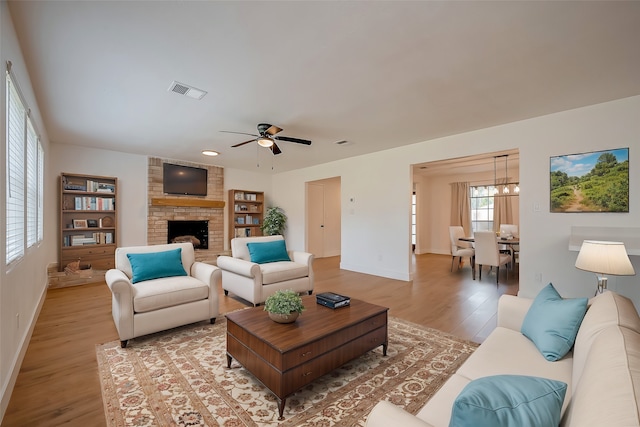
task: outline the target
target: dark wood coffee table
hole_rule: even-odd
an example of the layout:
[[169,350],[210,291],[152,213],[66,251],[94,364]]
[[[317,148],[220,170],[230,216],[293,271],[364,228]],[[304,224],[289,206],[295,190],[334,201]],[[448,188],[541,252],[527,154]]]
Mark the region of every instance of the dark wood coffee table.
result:
[[238,311],[227,314],[227,366],[230,367],[233,358],[237,361],[267,387],[278,399],[279,420],[282,420],[287,396],[327,373],[381,345],[386,357],[388,344],[387,329],[387,314],[388,308],[353,299],[350,306],[339,308],[334,310],[317,304],[314,296],[303,296],[305,309],[295,322],[290,324],[280,324],[272,321],[262,307],[257,307]]

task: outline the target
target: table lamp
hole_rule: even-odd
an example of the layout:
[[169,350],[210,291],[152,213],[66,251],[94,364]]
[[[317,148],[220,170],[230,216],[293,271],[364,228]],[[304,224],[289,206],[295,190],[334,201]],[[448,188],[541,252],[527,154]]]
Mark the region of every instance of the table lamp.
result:
[[575,264],[575,268],[595,273],[597,278],[597,284],[596,295],[603,292],[607,287],[607,278],[604,274],[626,276],[635,275],[634,269],[629,259],[623,242],[595,241],[585,240],[582,245]]

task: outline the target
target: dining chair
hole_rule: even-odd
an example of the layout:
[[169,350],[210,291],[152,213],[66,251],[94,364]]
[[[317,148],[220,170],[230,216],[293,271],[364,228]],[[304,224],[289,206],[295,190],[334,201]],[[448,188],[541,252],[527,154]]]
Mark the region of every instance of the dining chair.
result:
[[[500,224],[500,237],[512,237],[517,239],[519,236],[518,229],[518,225],[514,224]],[[512,267],[515,267],[516,263],[519,262],[519,245],[504,245],[512,257]]]
[[[481,280],[482,266],[485,265],[493,267],[496,267],[496,284],[498,286],[500,266],[508,264],[512,261],[512,255],[500,253],[497,240],[496,235],[493,231],[478,231],[474,233],[475,249],[475,261],[478,266],[479,276],[479,280]],[[508,277],[508,268],[507,270],[507,279]]]
[[458,240],[466,235],[462,226],[450,226],[449,231],[451,246],[452,263],[451,264],[451,271],[453,271],[453,267],[456,257],[459,259],[458,264],[459,268],[462,261],[462,257],[469,257],[472,269],[472,273],[475,279],[475,251],[470,242],[465,242]]

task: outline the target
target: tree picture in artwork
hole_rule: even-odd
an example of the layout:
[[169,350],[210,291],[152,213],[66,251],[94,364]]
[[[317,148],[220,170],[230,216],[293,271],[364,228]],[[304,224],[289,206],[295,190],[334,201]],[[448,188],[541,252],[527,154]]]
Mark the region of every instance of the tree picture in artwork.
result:
[[550,157],[550,212],[629,212],[629,148],[623,148],[610,150]]

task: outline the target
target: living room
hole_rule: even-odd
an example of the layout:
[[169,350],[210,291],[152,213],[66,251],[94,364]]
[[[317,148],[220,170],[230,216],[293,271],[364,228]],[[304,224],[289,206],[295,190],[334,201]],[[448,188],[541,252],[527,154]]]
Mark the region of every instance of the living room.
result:
[[[239,188],[266,192],[268,205],[282,206],[289,218],[286,236],[289,247],[305,249],[305,183],[339,176],[341,181],[341,269],[409,282],[413,277],[409,236],[413,164],[515,149],[519,151],[520,213],[520,237],[523,243],[520,270],[520,295],[533,298],[548,282],[553,282],[564,297],[590,296],[595,286],[594,275],[574,268],[577,253],[568,249],[572,225],[637,230],[637,210],[640,205],[640,192],[634,183],[639,182],[640,152],[637,148],[640,131],[640,87],[637,55],[630,54],[635,86],[619,92],[613,83],[619,76],[600,76],[602,92],[598,102],[585,102],[554,111],[542,111],[539,115],[448,135],[416,140],[413,144],[282,172],[262,169],[247,170],[224,167],[224,189]],[[58,177],[65,172],[119,177],[121,246],[145,244],[147,239],[147,169],[149,156],[160,155],[74,145],[65,140],[50,140],[43,109],[39,106],[40,96],[29,76],[35,72],[27,67],[29,57],[38,53],[22,51],[7,2],[1,2],[2,62],[10,61],[41,137],[46,157],[45,169],[44,238],[40,244],[27,251],[22,261],[8,266],[3,264],[0,274],[0,376],[3,414],[33,326],[47,291],[47,266],[57,261]],[[554,156],[612,149],[629,146],[630,176],[629,213],[558,214],[549,212],[549,161]],[[640,307],[640,292],[637,277],[610,277],[610,288],[632,299],[636,307]],[[180,159],[182,148],[177,143],[171,158]],[[631,49],[636,49],[637,32],[629,35]],[[630,256],[635,270],[640,271],[639,256]],[[628,14],[638,22],[638,7]],[[553,97],[553,87],[542,97]],[[7,180],[3,175],[3,196]],[[1,96],[7,96],[4,84]],[[3,102],[2,118],[6,108]]]

